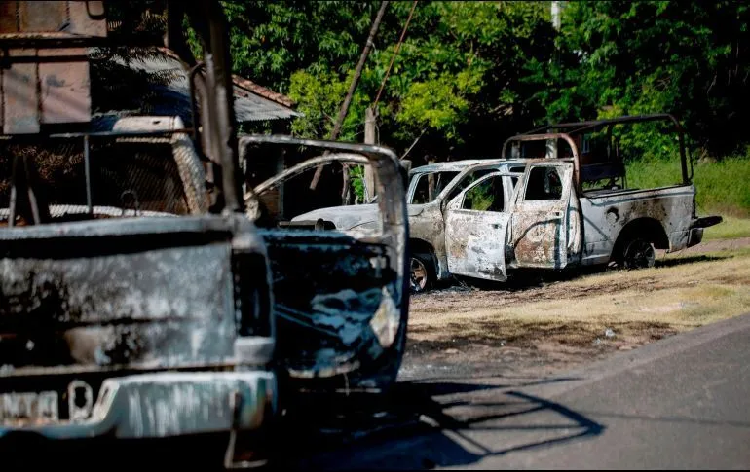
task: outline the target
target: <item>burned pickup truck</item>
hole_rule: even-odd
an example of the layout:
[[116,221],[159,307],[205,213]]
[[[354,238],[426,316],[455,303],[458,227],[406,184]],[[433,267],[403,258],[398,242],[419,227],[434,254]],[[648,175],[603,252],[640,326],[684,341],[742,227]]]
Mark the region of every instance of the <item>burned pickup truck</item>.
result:
[[[59,464],[62,453],[78,465],[101,461],[100,451],[110,451],[118,462],[144,463],[144,456],[129,453],[135,445],[157,449],[148,462],[223,465],[228,468],[261,464],[275,438],[271,433],[293,392],[381,392],[395,381],[405,343],[409,292],[405,290],[407,222],[399,166],[392,152],[384,148],[332,142],[302,141],[272,136],[237,136],[232,103],[227,27],[219,2],[169,2],[168,45],[180,51],[194,106],[193,126],[188,128],[176,117],[125,117],[110,130],[92,131],[87,47],[108,46],[106,12],[101,2],[64,2],[1,2],[0,37],[11,51],[3,56],[0,135],[0,448],[5,465],[29,464],[39,460]],[[259,208],[253,193],[243,199],[242,170],[259,166],[254,144],[327,149],[355,162],[368,162],[375,170],[381,196],[378,233],[364,239],[327,231],[289,229],[246,214],[244,207]],[[183,18],[188,18],[202,40],[204,61],[190,63],[183,35]],[[173,439],[195,445],[175,453]]]
[[[581,266],[610,265],[632,269],[654,267],[657,248],[672,252],[700,243],[703,229],[722,222],[721,216],[697,217],[692,162],[687,156],[683,129],[671,115],[651,115],[590,122],[553,125],[543,133],[534,132],[512,137],[505,142],[502,158],[480,162],[439,164],[414,168],[407,195],[409,199],[410,250],[412,287],[418,291],[426,288],[434,280],[456,275],[502,281],[514,270],[559,270]],[[624,158],[630,157],[620,144],[618,130],[641,123],[668,127],[681,173],[674,182],[657,188],[641,189],[628,187]],[[299,216],[300,220],[320,220],[338,228],[355,230],[368,227],[367,204],[323,209]],[[430,192],[419,190],[432,188],[426,180],[439,178],[448,183]]]

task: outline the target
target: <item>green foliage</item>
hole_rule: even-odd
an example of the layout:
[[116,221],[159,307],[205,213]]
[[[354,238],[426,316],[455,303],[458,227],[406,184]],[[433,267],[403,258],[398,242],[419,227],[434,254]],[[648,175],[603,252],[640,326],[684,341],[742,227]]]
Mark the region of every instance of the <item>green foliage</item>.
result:
[[[750,108],[750,4],[729,1],[707,2],[692,0],[682,2],[617,0],[564,2],[561,31],[555,32],[550,21],[550,2],[419,2],[378,105],[378,139],[401,154],[418,140],[409,157],[419,164],[421,160],[439,160],[496,155],[505,137],[551,121],[585,120],[627,114],[673,112],[686,126],[701,155],[732,156],[750,142],[744,130]],[[297,0],[271,2],[230,0],[222,2],[229,22],[234,71],[258,83],[291,96],[306,116],[295,121],[293,131],[297,135],[322,138],[329,136],[380,1],[344,1],[304,2]],[[361,141],[365,107],[371,104],[385,76],[412,2],[398,0],[389,4],[363,72],[340,138]],[[628,142],[637,159],[657,160],[673,142],[658,129],[645,126],[632,136],[622,136],[624,146]],[[163,29],[158,16],[145,16],[136,21],[138,31],[155,35]],[[157,2],[140,1],[143,7],[158,13]],[[198,52],[196,36],[187,30],[190,45]]]
[[[694,182],[696,189],[696,203],[699,211],[705,213],[713,212],[718,214],[746,218],[750,217],[750,187],[745,183],[750,182],[750,156],[727,158],[720,162],[699,162],[695,164]],[[637,188],[652,188],[661,186],[672,185],[681,180],[680,160],[674,159],[669,161],[653,162],[647,163],[636,161],[629,163],[626,169],[629,187]]]
[[487,211],[493,204],[496,197],[492,192],[493,188],[486,183],[480,183],[474,187],[465,194],[463,208],[481,211]]
[[325,73],[332,71],[345,74],[356,60],[369,30],[371,16],[378,7],[378,2],[354,2],[342,1],[304,2],[291,0],[276,2],[234,0],[222,2],[230,27],[231,46],[235,72],[281,92],[287,92],[290,88],[290,76],[298,70],[310,68],[316,72]]
[[447,139],[461,142],[461,138],[457,131],[457,125],[467,122],[470,103],[466,95],[479,90],[481,78],[476,75],[472,75],[471,71],[462,71],[455,75],[445,74],[430,80],[422,82],[413,82],[409,87],[403,99],[400,104],[400,108],[395,117],[396,123],[407,129],[429,128],[443,133]]
[[[549,5],[545,2],[419,2],[378,105],[379,141],[402,152],[421,136],[410,157],[430,155],[439,160],[480,152],[496,152],[499,139],[522,130],[530,123],[535,112],[527,103],[528,89],[539,86],[521,81],[524,64],[530,56],[545,61],[550,57],[553,34],[549,22]],[[288,94],[306,116],[295,121],[294,134],[319,138],[328,136],[350,83],[353,71],[380,2],[300,2],[288,0],[274,3],[229,1],[223,2],[231,27],[232,53],[236,72],[264,85]],[[341,134],[342,139],[361,141],[365,107],[371,104],[385,76],[412,2],[390,2],[362,75]],[[493,140],[485,139],[488,132]]]
[[365,203],[364,167],[358,165],[350,168],[350,182],[352,186],[355,196],[355,203]]
[[[744,124],[748,120],[750,60],[748,21],[750,17],[750,7],[743,2],[653,1],[628,2],[622,1],[600,2],[567,2],[562,17],[562,30],[556,42],[560,49],[556,63],[548,65],[534,60],[529,62],[530,80],[538,84],[557,85],[538,92],[534,97],[547,111],[546,118],[553,121],[584,119],[624,114],[673,113],[682,120],[701,146],[713,155],[724,156],[737,152],[737,145],[746,142]],[[643,136],[643,141],[654,136]]]
[[[295,135],[310,138],[328,138],[333,128],[342,99],[348,90],[351,79],[351,74],[345,78],[341,78],[333,72],[322,72],[316,75],[302,69],[292,74],[289,96],[299,104],[297,108],[306,117],[295,120],[292,125],[292,130]],[[353,141],[363,126],[361,117],[351,112],[346,117],[338,139]],[[366,102],[363,92],[356,92],[353,98],[351,109],[364,110]]]

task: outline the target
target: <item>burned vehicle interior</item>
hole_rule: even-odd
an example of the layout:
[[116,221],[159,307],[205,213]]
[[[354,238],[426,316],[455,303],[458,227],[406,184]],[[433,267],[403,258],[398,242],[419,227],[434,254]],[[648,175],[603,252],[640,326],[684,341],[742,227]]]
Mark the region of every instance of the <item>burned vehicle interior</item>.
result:
[[[406,283],[404,250],[407,234],[401,170],[391,150],[376,146],[298,139],[288,137],[242,136],[240,140],[240,156],[273,154],[263,150],[273,146],[284,146],[286,156],[301,162],[290,165],[282,172],[253,187],[249,184],[245,196],[248,216],[254,221],[267,245],[273,277],[273,291],[278,334],[277,354],[290,380],[316,379],[305,383],[305,389],[316,389],[315,385],[339,389],[384,388],[394,379],[405,340]],[[349,234],[339,231],[322,221],[290,222],[294,217],[314,209],[339,203],[346,184],[342,179],[345,169],[365,165],[373,166],[378,193],[377,205],[381,219],[363,231]],[[322,165],[322,177],[315,189],[310,189],[316,170]],[[295,199],[285,199],[284,194],[295,194]]]

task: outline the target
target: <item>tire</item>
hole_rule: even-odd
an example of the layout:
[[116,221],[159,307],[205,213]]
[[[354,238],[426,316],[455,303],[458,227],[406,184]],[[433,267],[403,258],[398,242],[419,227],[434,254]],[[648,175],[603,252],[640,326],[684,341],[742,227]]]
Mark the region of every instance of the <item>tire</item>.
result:
[[411,293],[422,293],[427,291],[433,286],[435,279],[435,271],[431,256],[424,254],[413,254],[410,258],[410,274],[409,285]]
[[647,239],[640,237],[635,237],[623,242],[621,251],[617,259],[617,263],[618,267],[628,270],[634,270],[651,268],[655,267],[656,253],[653,243]]

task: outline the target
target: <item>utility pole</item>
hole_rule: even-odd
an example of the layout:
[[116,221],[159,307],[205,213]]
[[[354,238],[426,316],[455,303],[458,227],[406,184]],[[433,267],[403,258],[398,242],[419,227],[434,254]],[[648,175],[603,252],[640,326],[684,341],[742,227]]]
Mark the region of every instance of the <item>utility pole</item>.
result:
[[[376,110],[372,107],[367,107],[365,112],[364,144],[376,144]],[[366,193],[365,197],[367,202],[376,196],[376,192],[373,169],[371,165],[367,164],[364,167],[364,177]]]
[[[338,136],[342,126],[348,112],[349,107],[358,84],[365,61],[374,43],[374,39],[389,2],[384,0],[371,26],[367,40],[355,69],[354,76],[351,84],[340,110],[329,139],[334,141]],[[321,164],[317,169],[310,186],[310,190],[315,190],[317,186],[323,166]],[[344,174],[348,179],[348,173],[346,168]]]
[[560,1],[551,1],[551,12],[552,24],[555,30],[559,31],[561,26],[560,11]]
[[[560,15],[561,9],[560,1],[551,1],[551,17],[552,25],[556,32],[556,34],[559,34],[561,26],[561,19]],[[547,150],[546,155],[552,158],[557,158],[558,154],[557,144],[557,140],[548,140],[546,143]],[[559,66],[560,62],[559,53],[556,40],[553,51],[555,66]]]

